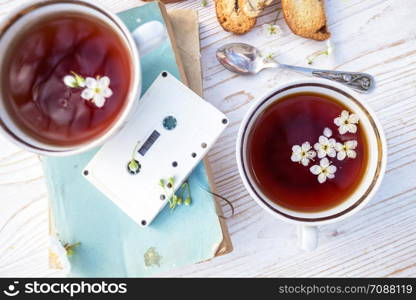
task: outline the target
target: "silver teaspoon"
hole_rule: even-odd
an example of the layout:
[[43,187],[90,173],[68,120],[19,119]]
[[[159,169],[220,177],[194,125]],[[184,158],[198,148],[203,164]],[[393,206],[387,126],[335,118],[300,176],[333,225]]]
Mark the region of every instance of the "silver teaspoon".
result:
[[267,61],[261,56],[260,52],[256,47],[242,43],[231,43],[223,46],[217,50],[216,55],[219,62],[228,70],[236,73],[245,75],[252,74],[256,74],[266,68],[283,68],[303,72],[318,77],[327,79],[341,83],[353,89],[358,92],[364,93],[368,93],[374,88],[375,84],[374,78],[369,74],[357,72],[350,72],[326,70],[307,68],[283,64],[273,61]]

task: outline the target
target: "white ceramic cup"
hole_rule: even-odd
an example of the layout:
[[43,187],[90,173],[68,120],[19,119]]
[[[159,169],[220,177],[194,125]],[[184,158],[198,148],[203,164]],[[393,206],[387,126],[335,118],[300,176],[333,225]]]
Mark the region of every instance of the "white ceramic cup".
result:
[[[259,205],[274,216],[284,221],[298,225],[298,241],[301,248],[307,250],[314,250],[318,244],[318,226],[339,221],[355,214],[367,204],[374,195],[380,184],[385,171],[387,158],[387,149],[385,137],[380,124],[372,110],[363,102],[359,100],[358,95],[342,85],[321,79],[307,79],[283,84],[257,100],[248,111],[242,122],[238,135],[236,149],[236,155],[239,172],[245,186],[249,193]],[[327,95],[338,100],[353,112],[360,116],[360,129],[364,129],[368,142],[369,159],[366,172],[361,183],[349,198],[335,207],[324,211],[316,212],[302,212],[290,210],[277,204],[266,197],[262,192],[253,179],[247,161],[247,140],[253,125],[259,115],[270,105],[285,96],[301,92],[312,92]]]
[[70,147],[58,146],[38,141],[20,129],[8,114],[4,104],[5,99],[0,95],[0,132],[13,143],[29,151],[48,156],[64,156],[76,154],[89,150],[102,144],[124,126],[132,112],[141,94],[141,87],[142,77],[139,57],[144,55],[159,47],[167,39],[167,33],[163,23],[153,21],[143,24],[131,34],[119,17],[91,1],[85,0],[36,0],[27,2],[22,6],[11,12],[2,22],[0,26],[0,71],[2,68],[3,58],[8,48],[20,30],[30,25],[37,20],[46,16],[65,12],[80,13],[102,21],[111,27],[118,34],[130,53],[132,65],[131,83],[124,108],[110,128],[97,137],[82,144]]

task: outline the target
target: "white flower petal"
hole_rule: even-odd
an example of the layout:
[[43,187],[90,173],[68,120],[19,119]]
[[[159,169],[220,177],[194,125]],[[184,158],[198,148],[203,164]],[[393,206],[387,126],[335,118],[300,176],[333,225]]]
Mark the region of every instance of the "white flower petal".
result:
[[359,116],[356,114],[351,114],[348,119],[349,122],[352,123],[358,123],[359,121]]
[[306,143],[303,143],[301,147],[303,151],[307,152],[308,151],[311,149],[310,143],[308,142],[304,142]]
[[340,126],[342,122],[341,118],[339,117],[338,117],[334,119],[334,124],[338,126]]
[[292,153],[291,160],[294,162],[299,162],[302,158],[302,157],[300,153]]
[[95,94],[92,101],[98,108],[100,108],[104,106],[106,99],[105,101],[105,97],[99,94]]
[[327,177],[325,174],[322,173],[318,175],[318,180],[320,184],[321,182],[321,184],[325,182]]
[[82,91],[81,96],[82,98],[86,100],[90,100],[94,97],[95,93],[94,90],[87,88],[86,88]]
[[329,139],[328,142],[329,146],[333,148],[334,146],[335,148],[336,142],[337,141],[333,138]]
[[110,84],[110,80],[109,77],[105,76],[98,79],[98,83],[101,88],[103,89],[107,88]]
[[352,150],[347,150],[346,155],[350,158],[355,159],[357,155],[356,156],[356,151]]
[[335,157],[336,155],[336,151],[332,148],[331,148],[327,150],[327,155],[330,157]]
[[343,151],[339,151],[337,155],[337,159],[341,161],[345,159],[346,157],[346,152],[342,150]]
[[85,86],[90,89],[95,89],[97,86],[97,80],[91,77],[87,77],[85,80]]
[[301,161],[302,165],[304,166],[308,166],[309,164],[309,159],[307,157],[303,157]]
[[77,86],[77,83],[75,77],[71,75],[68,75],[63,78],[63,80],[64,84],[69,87],[73,88]]
[[324,136],[320,136],[319,139],[319,143],[322,145],[327,145],[329,143],[328,138]]
[[319,143],[315,143],[314,145],[314,149],[318,151],[321,149],[321,144]]
[[324,158],[327,154],[325,150],[320,149],[319,151],[318,149],[318,158]]
[[352,133],[356,133],[357,129],[357,126],[354,124],[349,124],[348,126],[347,124],[348,131]]
[[336,178],[335,177],[335,175],[331,173],[330,173],[325,176],[330,179]]
[[344,120],[348,120],[349,116],[349,112],[345,110],[343,110],[341,114],[341,118]]
[[336,151],[343,151],[344,147],[342,143],[336,143],[335,146]]
[[314,165],[310,168],[310,172],[315,175],[317,175],[321,173],[322,169],[319,165]]
[[299,153],[303,150],[302,149],[299,145],[295,145],[292,147],[292,151],[295,153]]
[[104,97],[108,98],[112,96],[113,94],[112,90],[109,88],[105,88],[102,93]]
[[262,28],[264,35],[269,36],[270,34],[269,28],[269,24],[263,24]]
[[357,147],[358,143],[356,140],[351,140],[353,141],[348,141],[345,143],[347,148],[350,149],[355,149]]
[[316,152],[314,151],[308,151],[307,153],[307,157],[310,157],[308,158],[313,159],[315,156],[316,158]]
[[342,125],[338,128],[340,129],[338,129],[340,134],[344,134],[348,132],[348,126],[346,125]]
[[326,127],[323,132],[324,136],[326,136],[328,138],[332,136],[332,130],[330,128]]
[[336,172],[337,171],[337,167],[333,165],[329,165],[331,166],[328,166],[327,171],[328,169],[329,174],[332,174]]
[[327,158],[323,158],[322,160],[321,158],[320,164],[321,168],[327,168],[330,164],[328,159]]

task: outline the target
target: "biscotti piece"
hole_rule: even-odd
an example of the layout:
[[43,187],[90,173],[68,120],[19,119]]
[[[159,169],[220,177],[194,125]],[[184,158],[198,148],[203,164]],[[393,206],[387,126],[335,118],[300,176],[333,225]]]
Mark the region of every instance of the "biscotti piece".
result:
[[244,0],[243,9],[244,12],[247,16],[252,17],[258,17],[265,7],[269,5],[274,1],[272,0]]
[[238,34],[243,34],[249,31],[254,27],[256,22],[256,18],[250,17],[245,14],[242,8],[245,0],[216,0],[216,10],[217,18],[220,24],[224,30]]
[[287,23],[293,33],[303,37],[321,41],[329,38],[330,34],[327,29],[325,10],[323,0],[281,0],[284,16]]

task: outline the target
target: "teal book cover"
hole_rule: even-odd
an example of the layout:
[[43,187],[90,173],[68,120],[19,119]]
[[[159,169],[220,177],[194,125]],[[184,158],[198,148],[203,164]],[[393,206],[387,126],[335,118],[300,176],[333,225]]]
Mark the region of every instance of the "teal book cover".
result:
[[[46,157],[42,160],[47,182],[52,215],[53,228],[62,243],[80,243],[70,258],[71,270],[69,276],[76,277],[148,277],[179,267],[211,259],[215,256],[224,239],[221,223],[216,211],[215,198],[206,190],[210,190],[206,167],[202,162],[195,168],[188,180],[190,185],[193,202],[190,207],[181,207],[172,213],[166,206],[149,227],[140,227],[127,216],[109,199],[102,194],[82,176],[81,171],[99,149],[96,149],[82,154],[63,158]],[[142,89],[144,93],[161,71],[165,69],[179,79],[179,72],[171,41],[167,40],[164,45],[141,59],[143,76]],[[148,21],[155,20],[165,22],[158,3],[154,2],[122,12],[119,15],[131,31]]]

